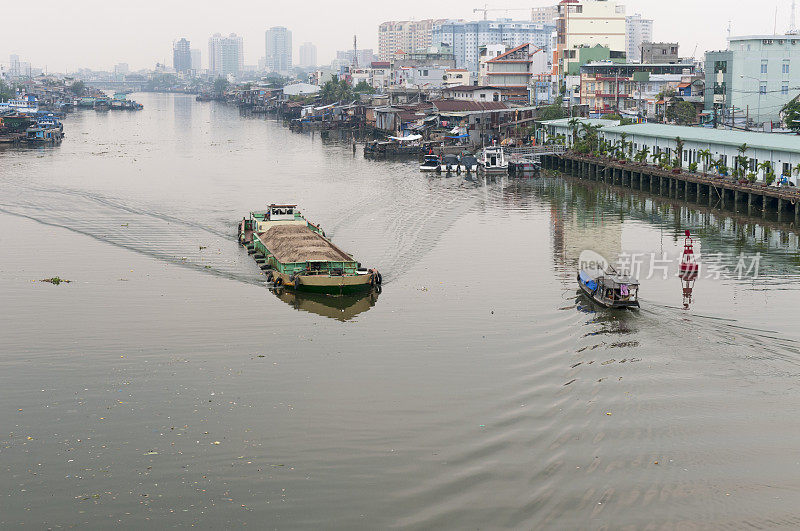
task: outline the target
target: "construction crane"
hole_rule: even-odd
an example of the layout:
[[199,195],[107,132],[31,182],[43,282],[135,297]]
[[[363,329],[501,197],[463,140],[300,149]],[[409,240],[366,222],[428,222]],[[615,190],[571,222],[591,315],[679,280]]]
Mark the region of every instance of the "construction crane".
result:
[[485,4],[483,8],[477,8],[473,9],[473,13],[479,12],[483,12],[484,20],[488,20],[487,13],[491,11],[502,11],[506,12],[511,11],[526,11],[530,12],[530,8],[509,8],[505,9],[499,8],[488,8],[488,4]]

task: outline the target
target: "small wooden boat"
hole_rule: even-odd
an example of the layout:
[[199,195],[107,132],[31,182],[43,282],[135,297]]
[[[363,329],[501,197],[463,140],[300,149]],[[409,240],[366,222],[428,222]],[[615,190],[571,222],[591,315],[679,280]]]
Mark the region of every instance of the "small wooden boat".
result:
[[433,172],[438,171],[441,163],[439,158],[437,155],[429,154],[425,155],[424,159],[420,167],[420,171],[425,172]]
[[577,280],[582,291],[595,302],[607,308],[639,308],[638,298],[639,284],[636,279],[617,273],[610,265],[605,270],[601,269],[587,269],[578,271]]
[[272,283],[274,287],[287,287],[297,291],[342,295],[381,289],[382,277],[376,269],[364,269],[354,258],[334,245],[319,226],[311,223],[302,216],[296,205],[279,205],[273,204],[263,211],[251,211],[249,219],[245,218],[238,224],[238,240],[254,255],[260,267],[266,271],[267,281]]

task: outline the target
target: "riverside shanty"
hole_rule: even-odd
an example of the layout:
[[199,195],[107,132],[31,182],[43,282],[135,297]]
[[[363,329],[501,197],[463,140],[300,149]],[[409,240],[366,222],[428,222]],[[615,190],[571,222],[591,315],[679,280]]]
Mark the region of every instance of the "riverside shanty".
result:
[[[334,102],[326,101],[319,95],[319,86],[297,83],[278,88],[269,86],[234,89],[228,93],[227,100],[237,104],[244,112],[261,113],[276,113],[292,130],[344,130],[366,135],[403,137],[409,135],[422,135],[424,140],[475,147],[511,139],[518,145],[530,139],[530,129],[537,115],[537,106],[519,104],[508,87],[467,86],[446,88],[435,94],[424,95],[415,90],[392,89],[386,94],[359,94],[351,100]],[[391,150],[385,154],[396,154]]]
[[275,288],[288,287],[294,290],[335,295],[343,295],[381,289],[382,275],[375,269],[362,268],[360,263],[332,243],[321,228],[305,219],[295,205],[283,205],[271,204],[266,210],[251,212],[249,219],[244,217],[238,226],[238,239],[255,257],[261,269],[266,270],[267,281],[272,283]]

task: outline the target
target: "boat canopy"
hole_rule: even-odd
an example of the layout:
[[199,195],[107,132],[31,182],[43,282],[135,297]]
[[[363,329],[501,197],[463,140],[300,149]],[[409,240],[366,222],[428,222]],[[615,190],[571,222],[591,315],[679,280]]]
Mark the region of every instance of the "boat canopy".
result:
[[585,271],[581,270],[579,274],[580,281],[589,289],[593,291],[597,289],[597,284],[596,280]]
[[443,163],[448,164],[456,164],[458,163],[458,159],[457,155],[451,154],[445,154],[443,157]]
[[398,137],[390,136],[389,139],[401,142],[408,141],[415,141],[423,139],[422,135],[416,134],[406,136],[402,137]]

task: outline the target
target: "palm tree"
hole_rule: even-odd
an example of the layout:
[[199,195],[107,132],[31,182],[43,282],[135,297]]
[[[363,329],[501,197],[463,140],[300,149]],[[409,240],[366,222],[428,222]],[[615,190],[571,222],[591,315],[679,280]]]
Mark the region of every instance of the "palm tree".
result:
[[636,155],[635,160],[640,163],[645,163],[648,158],[650,152],[650,148],[649,147],[645,145]]
[[698,156],[703,163],[703,171],[705,174],[708,170],[708,167],[711,160],[712,154],[709,149],[698,151]]
[[676,155],[674,167],[682,167],[682,163],[684,146],[684,142],[679,136],[675,138],[676,146]]
[[578,134],[578,130],[580,126],[581,122],[577,118],[573,118],[568,121],[569,128],[572,133],[572,145],[574,146],[577,142]]
[[775,176],[772,165],[772,161],[765,161],[758,164],[758,168],[764,172],[764,180],[767,185],[771,185],[775,180]]
[[654,164],[658,164],[660,162],[661,158],[661,153],[654,151],[651,156],[652,161]]

